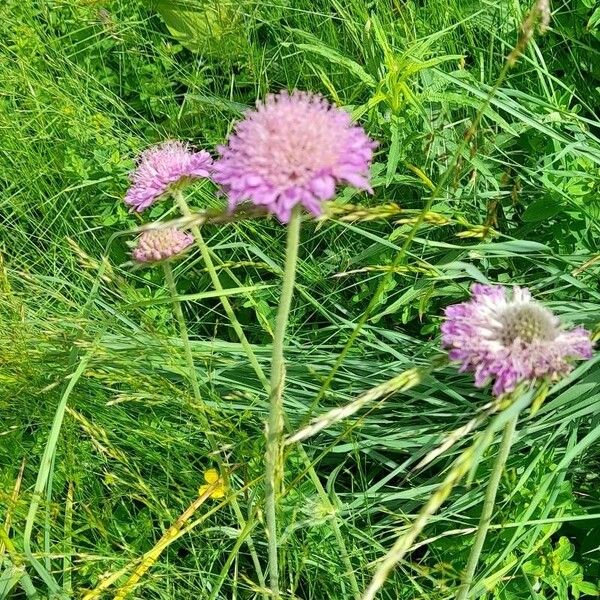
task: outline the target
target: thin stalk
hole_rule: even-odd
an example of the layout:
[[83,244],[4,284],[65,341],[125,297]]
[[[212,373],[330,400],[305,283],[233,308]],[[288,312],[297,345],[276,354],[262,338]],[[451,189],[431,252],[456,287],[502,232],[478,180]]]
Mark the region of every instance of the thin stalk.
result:
[[282,441],[284,425],[283,393],[285,382],[284,344],[294,287],[298,254],[301,217],[300,210],[298,206],[293,209],[287,232],[287,242],[282,287],[273,341],[270,386],[270,410],[266,430],[266,469],[265,473],[266,495],[266,514],[269,556],[269,575],[272,597],[276,600],[280,598],[278,565],[277,512],[277,502],[279,494],[283,468],[282,459]]
[[[241,344],[247,355],[249,361],[257,376],[263,385],[268,386],[268,381],[263,370],[260,366],[252,348],[246,337],[231,305],[226,295],[221,295],[219,298],[227,316]],[[221,283],[209,250],[202,236],[200,228],[196,225],[191,227],[191,231],[195,239],[196,244],[199,249],[215,290],[219,293],[223,293],[224,289]],[[177,204],[182,214],[187,217],[193,215],[181,191],[173,192],[173,197]]]
[[171,266],[168,262],[164,262],[163,267],[165,277],[171,296],[173,311],[178,323],[180,336],[184,349],[185,357],[188,369],[190,382],[194,397],[203,416],[205,431],[210,432],[209,423],[201,393],[190,343],[185,318],[182,311],[181,305],[177,297],[178,295],[176,285]]
[[51,547],[51,523],[50,508],[52,500],[53,482],[53,478],[55,467],[55,454],[52,458],[51,465],[49,471],[46,488],[46,500],[44,520],[44,562],[46,570],[50,573],[52,572],[51,553],[50,549]]
[[72,595],[73,590],[72,585],[72,556],[73,552],[72,541],[73,509],[74,499],[74,485],[72,481],[69,481],[65,506],[64,519],[64,546],[63,569],[63,589],[67,595]]
[[[271,389],[269,381],[258,361],[252,347],[248,342],[226,296],[220,298],[249,361],[266,392],[270,397]],[[360,590],[341,529],[337,518],[334,514],[332,521],[333,530],[343,563],[350,581],[355,598],[360,598]],[[222,286],[212,260],[211,250],[205,244],[198,226],[194,226],[190,228],[210,274],[213,285],[218,292],[223,290]],[[319,478],[309,457],[300,443],[297,448],[303,463],[306,468],[320,498],[331,510],[336,511]],[[180,191],[174,194],[174,199],[183,215],[189,217],[193,215],[183,195]],[[284,414],[284,421],[288,430],[290,429]]]
[[473,461],[473,450],[472,446],[461,454],[451,470],[439,486],[430,497],[406,532],[398,538],[391,550],[387,554],[379,565],[368,587],[365,591],[362,600],[373,600],[398,562],[410,551],[416,539],[430,519],[438,510],[450,494],[455,485],[469,472]]
[[[221,460],[218,450],[218,444],[214,437],[205,411],[198,380],[186,323],[178,297],[175,279],[169,262],[165,262],[163,266],[166,280],[172,300],[173,308],[178,324],[187,364],[193,393],[197,404],[202,411],[204,429],[211,449],[216,458],[219,468],[219,472],[227,485],[228,473]],[[252,538],[248,536],[246,541],[261,587],[266,585],[262,568]],[[247,524],[236,497],[232,495],[230,503],[240,526],[244,531]]]
[[512,444],[519,415],[515,415],[505,426],[500,446],[486,490],[483,507],[475,538],[457,596],[455,600],[467,600],[482,550],[492,519],[496,496],[501,478]]
[[[235,543],[231,551],[222,568],[217,581],[212,590],[208,600],[216,600],[223,584],[227,577],[230,568],[238,554],[240,548],[244,541],[250,534],[253,524],[248,522],[246,526]],[[267,595],[263,591],[263,595]]]

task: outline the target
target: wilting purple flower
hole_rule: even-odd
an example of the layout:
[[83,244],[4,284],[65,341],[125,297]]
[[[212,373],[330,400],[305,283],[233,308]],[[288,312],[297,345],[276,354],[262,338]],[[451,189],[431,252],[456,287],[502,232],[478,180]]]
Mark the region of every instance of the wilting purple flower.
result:
[[475,284],[472,289],[472,297],[469,301],[447,307],[445,313],[446,319],[442,326],[442,340],[445,347],[449,348],[450,359],[461,363],[461,372],[470,371],[475,373],[475,385],[482,388],[490,379],[494,380],[493,393],[497,396],[512,391],[519,382],[544,377],[555,379],[566,374],[572,369],[571,359],[589,359],[592,354],[592,344],[589,332],[580,326],[570,330],[562,329],[559,319],[541,304],[533,299],[528,289],[514,287],[510,297],[504,287]]
[[189,146],[179,141],[167,141],[147,149],[140,155],[136,169],[129,175],[132,183],[125,197],[125,203],[129,205],[136,211],[140,212],[147,208],[162,196],[179,185],[183,185],[193,179],[209,177],[212,160],[208,152],[204,151],[193,152]]
[[166,228],[145,231],[140,237],[136,247],[133,251],[132,256],[136,261],[144,263],[150,263],[168,259],[173,257],[179,254],[192,244],[194,240],[193,236],[174,228]]
[[264,103],[257,103],[256,110],[249,111],[242,121],[238,123],[226,146],[219,147],[220,158],[215,162],[213,179],[221,185],[228,198],[231,209],[245,200],[264,206],[284,223],[288,221],[293,207],[300,203],[315,216],[321,215],[321,204],[334,196],[336,185],[343,183],[372,192],[369,182],[369,168],[376,143],[369,138],[361,127],[352,124],[349,114],[331,105],[319,95],[297,91],[290,94],[284,91],[267,97]]

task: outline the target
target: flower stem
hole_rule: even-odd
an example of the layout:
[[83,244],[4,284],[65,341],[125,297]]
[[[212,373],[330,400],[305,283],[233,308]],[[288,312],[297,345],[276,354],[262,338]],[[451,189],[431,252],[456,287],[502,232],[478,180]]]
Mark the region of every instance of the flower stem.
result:
[[[351,585],[355,599],[360,596],[360,590],[341,529],[334,507],[315,470],[309,457],[301,444],[298,444],[297,449],[321,500],[333,512],[332,526],[343,564]],[[221,301],[229,317],[235,332],[246,354],[249,361],[268,395],[271,395],[271,386],[253,351],[252,347],[248,342],[226,296],[222,296]],[[211,277],[214,287],[218,291],[223,289],[211,257],[211,250],[206,245],[202,237],[198,226],[192,226],[191,230]],[[173,195],[182,215],[190,217],[192,214],[183,195],[180,191]]]
[[[264,386],[268,386],[268,381],[263,370],[259,364],[255,354],[243,331],[241,326],[226,295],[221,295],[219,298],[227,316],[257,376]],[[224,290],[216,270],[209,250],[203,238],[199,226],[192,226],[191,230],[204,262],[212,282],[213,287],[218,293],[222,294]],[[173,196],[181,212],[185,216],[189,216],[192,214],[181,191],[175,191]]]
[[450,494],[455,485],[468,473],[473,461],[473,448],[469,446],[459,457],[450,471],[440,485],[431,496],[407,531],[398,539],[379,565],[368,587],[365,591],[362,600],[373,600],[383,585],[396,564],[410,551],[414,542],[428,522],[431,516],[435,514]]
[[503,433],[501,443],[485,493],[484,503],[475,538],[457,596],[455,600],[463,600],[467,599],[491,521],[500,480],[510,451],[518,420],[517,414],[511,420],[506,423]]
[[173,309],[179,328],[180,335],[184,349],[185,357],[189,373],[189,377],[195,399],[198,404],[198,408],[202,410],[205,430],[209,432],[208,423],[208,419],[205,410],[205,406],[201,394],[193,357],[189,340],[185,318],[182,311],[181,305],[177,298],[178,294],[172,269],[169,262],[164,262],[163,267],[166,281],[170,292]]
[[[224,466],[218,452],[218,445],[210,428],[210,424],[204,406],[201,394],[185,319],[178,298],[176,284],[170,264],[166,261],[163,266],[166,280],[172,300],[174,314],[178,322],[181,340],[183,345],[193,393],[198,407],[202,412],[203,426],[210,446],[218,463],[219,471],[227,485],[228,474]],[[246,541],[261,587],[265,588],[265,581],[263,571],[252,538],[248,536]],[[247,524],[236,498],[232,495],[230,502],[240,527],[245,530]]]
[[511,402],[509,406],[491,421],[487,428],[477,436],[472,444],[461,452],[441,483],[434,491],[409,527],[396,541],[391,549],[380,562],[372,579],[360,600],[373,600],[376,596],[397,563],[401,561],[413,548],[413,544],[430,519],[438,510],[449,496],[454,488],[471,470],[481,455],[490,445],[493,441],[495,433],[501,429],[506,430],[511,421],[515,421],[523,410],[531,404],[534,393],[533,389],[527,393],[517,396],[515,390],[515,397],[519,398]]
[[277,504],[282,473],[282,437],[284,425],[283,394],[285,379],[284,342],[293,294],[298,253],[301,216],[298,207],[295,207],[288,225],[286,255],[281,293],[277,316],[273,342],[270,387],[270,411],[266,429],[266,513],[269,555],[269,575],[272,597],[276,600],[280,599],[278,563],[277,520],[276,522]]

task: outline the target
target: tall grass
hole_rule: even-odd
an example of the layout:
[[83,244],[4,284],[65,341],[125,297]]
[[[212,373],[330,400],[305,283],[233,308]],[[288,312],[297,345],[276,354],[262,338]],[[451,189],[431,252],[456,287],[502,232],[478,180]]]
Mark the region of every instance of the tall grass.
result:
[[[67,597],[161,598],[255,598],[266,594],[247,540],[252,540],[263,569],[269,561],[263,514],[264,430],[269,398],[220,298],[225,294],[260,368],[268,374],[285,251],[285,229],[263,218],[201,229],[224,291],[218,291],[200,251],[191,252],[172,270],[190,342],[185,345],[162,270],[134,270],[128,261],[127,232],[141,224],[121,204],[133,155],[150,142],[176,136],[209,148],[222,141],[234,119],[266,91],[284,87],[317,90],[348,108],[381,143],[373,170],[374,198],[345,191],[338,201],[362,206],[303,226],[285,351],[287,370],[284,403],[290,433],[361,397],[351,417],[332,420],[299,447],[288,445],[278,506],[280,584],[283,598],[351,598],[355,593],[349,562],[360,590],[367,586],[382,557],[406,529],[458,457],[485,427],[490,394],[446,364],[427,369],[439,349],[438,331],[443,307],[464,298],[472,281],[524,284],[565,320],[597,331],[600,316],[598,95],[594,90],[594,31],[584,1],[555,5],[550,31],[534,40],[483,111],[480,126],[421,222],[416,221],[497,78],[529,5],[523,2],[351,2],[184,3],[206,23],[197,48],[178,42],[155,10],[143,2],[8,2],[0,6],[0,330],[1,598],[46,597],[50,589],[35,560]],[[522,414],[470,596],[547,598],[591,594],[600,574],[597,552],[600,500],[597,486],[600,380],[597,356],[551,387],[539,410]],[[491,445],[429,523],[382,589],[381,598],[446,598],[456,596],[476,529],[496,447]],[[222,499],[198,496],[208,468],[227,471],[229,493]],[[421,382],[382,395],[370,392],[401,373],[420,366]],[[201,184],[188,199],[193,210],[222,205],[209,184]],[[65,401],[64,418],[50,466],[42,460],[56,412]],[[169,220],[179,215],[164,202],[149,217]],[[200,409],[191,381],[197,381],[203,404]]]

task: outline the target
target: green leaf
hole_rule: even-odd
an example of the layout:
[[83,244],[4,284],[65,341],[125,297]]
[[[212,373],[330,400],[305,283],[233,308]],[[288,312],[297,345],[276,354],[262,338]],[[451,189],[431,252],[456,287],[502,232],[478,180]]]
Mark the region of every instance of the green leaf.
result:
[[569,560],[565,560],[560,563],[560,569],[561,573],[565,578],[569,579],[573,579],[577,575],[581,568],[581,566],[577,563]]
[[400,158],[401,153],[400,140],[400,129],[401,119],[394,118],[391,124],[391,143],[388,157],[386,175],[386,187],[392,183]]
[[594,12],[590,18],[587,25],[587,29],[591,31],[592,30],[599,26],[600,26],[600,7],[597,7]]
[[510,240],[505,242],[482,244],[472,247],[473,252],[483,253],[490,255],[509,255],[526,254],[549,253],[551,249],[547,246],[538,242],[527,240]]
[[321,43],[319,39],[311,34],[297,29],[291,30],[297,35],[311,42],[312,43],[297,43],[296,45],[299,49],[316,54],[321,55],[332,63],[343,67],[360,79],[364,83],[373,89],[376,85],[376,81],[360,64],[349,58],[342,55],[331,48]]
[[167,0],[155,0],[154,7],[164,21],[171,34],[188,49],[192,51],[200,51],[202,47],[200,37],[201,32],[205,30],[207,26],[205,17],[205,13],[189,9],[183,4],[174,3]]
[[561,536],[559,540],[556,548],[553,553],[556,558],[561,561],[567,560],[572,557],[574,551],[572,546],[567,537]]
[[577,589],[580,593],[591,596],[596,596],[599,594],[600,590],[597,585],[590,582],[582,581],[572,583],[572,587]]
[[240,15],[239,6],[232,3],[207,3],[201,8],[188,2],[174,2],[170,0],[154,0],[153,6],[164,21],[172,36],[190,51],[217,54],[221,56],[233,56],[237,58],[243,55],[243,50],[247,45],[244,28]]
[[562,203],[556,199],[550,196],[546,196],[546,197],[538,199],[528,206],[522,216],[522,220],[525,222],[535,222],[548,219],[556,215],[564,210],[564,207]]

